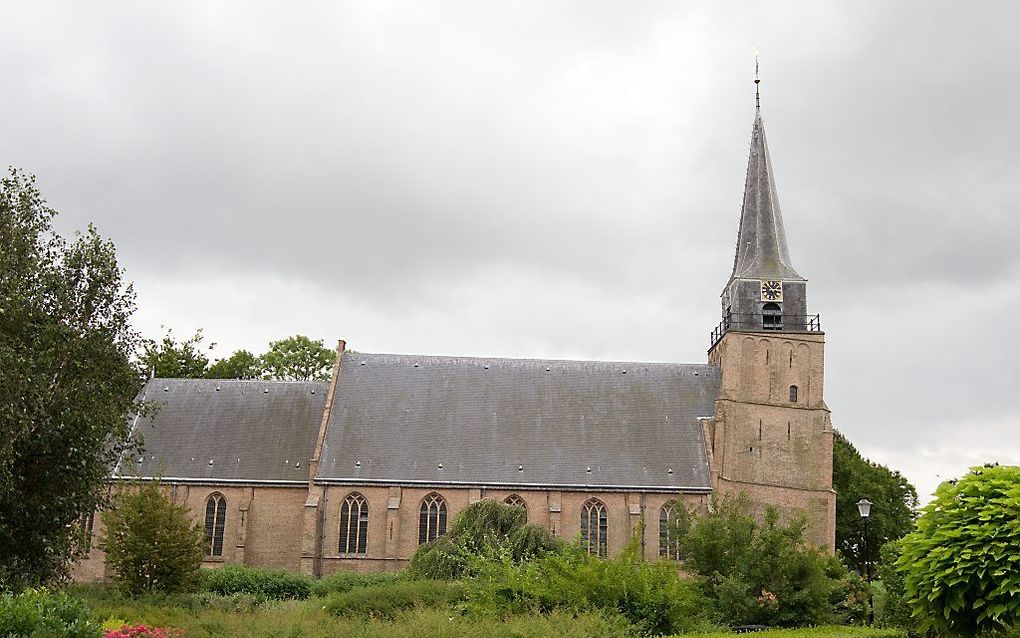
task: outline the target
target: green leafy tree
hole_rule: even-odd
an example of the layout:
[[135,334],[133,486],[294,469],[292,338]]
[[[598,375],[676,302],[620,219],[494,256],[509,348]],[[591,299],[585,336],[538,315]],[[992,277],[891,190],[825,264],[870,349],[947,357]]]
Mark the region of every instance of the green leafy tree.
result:
[[[199,378],[204,377],[210,360],[202,351],[201,345],[204,338],[200,328],[189,338],[178,341],[169,329],[159,341],[145,340],[142,344],[142,352],[138,359],[142,376],[153,376],[161,378]],[[215,347],[213,343],[209,348]]]
[[711,512],[692,519],[687,532],[680,540],[680,548],[687,567],[697,574],[707,596],[714,601],[721,621],[733,624],[761,624],[785,626],[810,625],[831,621],[836,613],[832,594],[847,571],[837,563],[833,563],[804,542],[804,519],[800,517],[782,525],[776,508],[768,508],[761,523],[753,516],[751,502],[745,495],[715,499]]
[[237,350],[229,357],[215,361],[205,372],[205,377],[215,379],[252,379],[260,377],[263,372],[258,358],[250,352],[245,350]]
[[904,576],[907,601],[926,626],[950,635],[969,636],[1020,625],[1020,466],[986,466],[974,468],[963,479],[942,483],[936,491],[934,500],[922,509],[915,531],[901,540],[902,553],[896,564]]
[[47,206],[32,177],[13,168],[0,182],[0,479],[0,590],[41,583],[60,576],[77,549],[69,530],[78,519],[92,512],[104,499],[104,484],[111,466],[127,446],[128,420],[140,384],[130,358],[139,341],[128,323],[135,306],[132,287],[123,280],[112,243],[103,240],[92,226],[69,243],[52,231],[52,220],[57,212]]
[[836,492],[836,549],[847,565],[861,573],[865,573],[865,559],[863,539],[863,523],[856,504],[862,497],[874,502],[869,521],[869,557],[872,565],[879,563],[881,547],[886,543],[900,538],[912,529],[918,500],[916,489],[898,472],[864,458],[845,436],[837,432],[834,438],[833,461],[833,487]]
[[268,351],[259,358],[264,376],[269,379],[292,380],[328,380],[331,368],[336,358],[336,352],[325,347],[322,340],[313,340],[303,335],[297,335],[271,343]]
[[128,487],[120,491],[109,509],[102,513],[106,531],[100,546],[106,553],[106,561],[114,570],[114,578],[123,589],[132,594],[155,591],[172,593],[188,590],[196,583],[204,551],[203,528],[197,523],[192,524],[187,508],[172,501],[157,482],[148,482]]

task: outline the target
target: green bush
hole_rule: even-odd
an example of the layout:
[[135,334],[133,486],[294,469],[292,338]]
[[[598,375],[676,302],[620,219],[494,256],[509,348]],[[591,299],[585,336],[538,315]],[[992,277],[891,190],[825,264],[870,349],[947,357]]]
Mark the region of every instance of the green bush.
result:
[[325,609],[336,616],[357,616],[375,618],[392,618],[399,612],[416,607],[431,608],[448,608],[464,599],[464,587],[461,583],[429,580],[398,580],[388,584],[357,588],[346,592],[332,594],[327,598]]
[[589,610],[621,615],[644,633],[665,634],[689,630],[701,623],[699,610],[703,605],[693,584],[680,576],[675,566],[666,562],[648,562],[640,559],[637,544],[632,542],[621,555],[612,559],[602,559],[588,554],[578,547],[569,548],[528,561],[516,562],[509,557],[484,563],[477,578],[471,583],[469,608],[475,612],[503,616],[560,610],[578,613]]
[[106,553],[107,563],[113,568],[115,581],[126,591],[136,594],[144,592],[159,591],[171,593],[190,590],[196,582],[203,555],[203,530],[197,523],[193,524],[186,507],[171,500],[157,482],[150,482],[127,487],[116,496],[110,509],[102,512],[107,534],[100,546]]
[[63,592],[56,592],[44,589],[28,589],[16,595],[7,593],[0,595],[0,638],[100,638],[102,634],[101,624],[93,615],[87,604]]
[[219,568],[203,572],[201,590],[226,596],[237,594],[244,594],[278,600],[297,599],[307,599],[312,591],[314,580],[309,577],[281,570],[274,570],[251,568],[238,565],[225,565]]
[[901,540],[902,554],[896,563],[903,574],[907,601],[924,626],[944,633],[968,636],[987,631],[997,631],[1020,625],[1020,466],[986,466],[975,468],[961,480],[942,483],[936,491],[934,500],[923,509],[915,530]]
[[917,618],[912,616],[912,609],[906,597],[906,591],[903,573],[897,569],[896,563],[900,557],[902,549],[899,540],[885,544],[881,551],[877,570],[880,586],[876,588],[875,613],[876,623],[882,626],[900,628],[912,636],[922,635],[923,630]]
[[455,519],[448,533],[435,541],[421,545],[412,557],[408,571],[412,577],[450,580],[473,574],[476,569],[473,564],[477,558],[499,554],[510,556],[513,561],[525,560],[559,549],[563,544],[553,538],[543,526],[526,524],[526,513],[522,508],[508,505],[489,499],[484,499],[465,508]]
[[403,579],[402,574],[389,572],[375,573],[364,573],[345,571],[341,571],[313,582],[310,593],[314,596],[323,597],[333,593],[341,593],[364,587],[384,585]]
[[758,523],[752,514],[750,499],[743,495],[735,498],[725,498],[715,501],[711,513],[692,519],[688,531],[680,539],[681,552],[687,557],[685,567],[696,573],[703,592],[713,601],[718,621],[731,625],[758,624],[777,626],[818,625],[835,620],[834,592],[847,572],[837,561],[832,561],[804,543],[804,520],[800,518],[783,525],[779,523],[778,513],[773,507],[766,510],[764,522]]

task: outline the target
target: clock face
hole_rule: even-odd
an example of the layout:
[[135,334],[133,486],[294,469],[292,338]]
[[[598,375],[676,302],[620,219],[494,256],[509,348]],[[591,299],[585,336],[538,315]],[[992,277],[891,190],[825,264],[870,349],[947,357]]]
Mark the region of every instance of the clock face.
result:
[[782,301],[783,296],[782,283],[781,281],[764,280],[760,282],[761,286],[761,301]]

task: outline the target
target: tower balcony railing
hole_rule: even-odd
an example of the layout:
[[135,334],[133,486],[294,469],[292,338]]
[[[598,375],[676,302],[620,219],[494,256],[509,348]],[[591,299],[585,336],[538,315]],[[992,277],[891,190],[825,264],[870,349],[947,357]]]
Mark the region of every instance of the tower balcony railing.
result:
[[711,333],[711,344],[710,348],[715,346],[722,338],[725,333],[731,330],[741,331],[788,332],[821,332],[820,315],[800,315],[757,313],[728,313],[719,324]]

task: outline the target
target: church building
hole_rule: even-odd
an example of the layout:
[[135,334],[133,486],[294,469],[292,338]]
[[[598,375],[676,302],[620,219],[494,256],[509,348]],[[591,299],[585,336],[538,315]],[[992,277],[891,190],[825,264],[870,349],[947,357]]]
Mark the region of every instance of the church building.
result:
[[[321,577],[340,570],[377,571],[402,569],[418,546],[443,534],[458,511],[487,497],[524,508],[529,522],[547,527],[554,536],[580,541],[592,554],[614,555],[637,533],[646,559],[677,559],[669,528],[680,503],[704,510],[713,496],[746,493],[758,508],[775,504],[785,515],[805,514],[811,543],[833,550],[836,498],[831,486],[833,432],[823,394],[823,336],[818,316],[808,314],[807,281],[793,268],[760,112],[755,113],[733,269],[722,291],[721,322],[711,333],[706,363],[657,363],[484,358],[350,352],[341,340],[329,383],[249,380],[149,379],[139,398],[158,405],[156,414],[134,418],[133,431],[144,443],[143,452],[116,467],[112,480],[157,479],[205,525],[206,566],[228,563],[287,569]],[[77,580],[101,580],[109,576],[102,551],[94,549],[74,570]],[[96,516],[93,533],[103,534]]]

